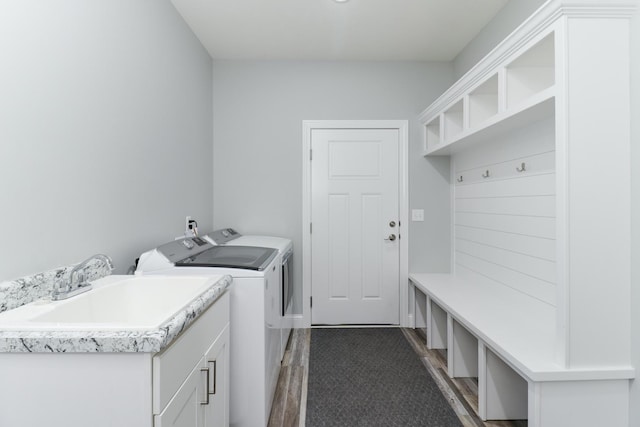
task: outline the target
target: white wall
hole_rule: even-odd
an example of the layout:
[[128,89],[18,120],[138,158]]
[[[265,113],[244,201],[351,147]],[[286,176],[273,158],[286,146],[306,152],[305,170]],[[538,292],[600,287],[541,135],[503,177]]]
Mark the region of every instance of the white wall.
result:
[[[452,83],[451,64],[412,62],[290,62],[214,61],[214,227],[235,227],[243,234],[266,234],[291,238],[299,252],[302,242],[302,120],[359,119],[410,119],[410,208],[425,208],[425,223],[411,223],[410,262],[412,270],[441,272],[449,270],[449,214],[448,159],[424,159],[418,154],[422,133],[416,116]],[[301,256],[297,255],[294,263],[296,288],[301,289]],[[297,292],[296,311],[300,312],[300,292]]]
[[631,40],[631,157],[631,172],[632,176],[631,189],[631,228],[632,232],[631,239],[631,291],[632,295],[631,304],[632,363],[636,370],[636,378],[631,385],[630,420],[630,426],[640,426],[640,169],[640,123],[638,119],[640,115],[640,11],[636,11],[631,28],[632,33]]
[[113,256],[118,272],[123,272],[142,251],[168,240],[183,231],[184,215],[193,215],[205,229],[210,227],[212,207],[212,140],[211,59],[168,0],[117,0],[103,1],[63,0],[52,2],[32,0],[4,0],[0,5],[0,281],[77,262],[99,251]]
[[456,80],[463,75],[482,58],[543,4],[547,0],[510,0],[496,15],[491,22],[480,31],[456,57],[453,62],[454,73]]

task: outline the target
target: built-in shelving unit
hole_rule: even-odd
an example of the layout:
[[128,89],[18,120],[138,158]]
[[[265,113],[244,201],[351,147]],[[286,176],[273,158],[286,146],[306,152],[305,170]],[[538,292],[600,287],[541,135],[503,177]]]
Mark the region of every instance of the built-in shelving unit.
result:
[[507,59],[486,78],[465,90],[462,96],[445,109],[428,109],[422,114],[421,119],[425,127],[424,155],[448,155],[467,148],[474,143],[513,128],[554,115],[555,79],[555,57],[554,32],[550,31],[543,38],[518,55]]
[[[630,364],[630,211],[630,165],[624,161],[630,148],[629,73],[629,20],[635,9],[635,1],[577,3],[569,0],[549,0],[419,116],[424,129],[423,156],[451,156],[451,199],[439,201],[452,206],[451,273],[446,275],[417,272],[411,273],[416,325],[426,324],[427,347],[448,349],[450,376],[478,376],[480,414],[484,419],[527,416],[530,426],[628,426],[628,388],[635,371]],[[500,409],[504,401],[511,401],[510,408]]]

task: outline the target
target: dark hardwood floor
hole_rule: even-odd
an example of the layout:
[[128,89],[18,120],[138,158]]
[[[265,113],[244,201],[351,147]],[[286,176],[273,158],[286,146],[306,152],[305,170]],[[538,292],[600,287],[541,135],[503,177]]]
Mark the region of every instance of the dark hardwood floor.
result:
[[[311,329],[297,329],[292,331],[282,365],[268,426],[273,427],[304,427],[306,414],[306,398],[308,378],[308,366]],[[434,379],[465,427],[527,427],[527,421],[491,421],[483,422],[477,415],[477,398],[478,390],[477,379],[467,378],[450,379],[446,373],[446,350],[430,350],[426,348],[424,331],[402,328],[403,333],[412,347]]]

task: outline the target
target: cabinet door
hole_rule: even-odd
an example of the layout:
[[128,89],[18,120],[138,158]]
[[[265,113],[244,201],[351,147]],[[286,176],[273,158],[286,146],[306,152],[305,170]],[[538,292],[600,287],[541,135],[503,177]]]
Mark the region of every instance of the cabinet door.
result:
[[154,416],[154,427],[204,427],[204,404],[207,400],[206,391],[206,371],[203,370],[204,363],[204,359],[201,359],[171,400],[160,414]]
[[205,355],[204,361],[205,365],[209,370],[209,383],[207,389],[209,396],[209,404],[204,406],[205,424],[206,427],[225,427],[229,425],[229,371],[228,367],[229,355],[229,326],[227,325],[223,331],[209,349]]

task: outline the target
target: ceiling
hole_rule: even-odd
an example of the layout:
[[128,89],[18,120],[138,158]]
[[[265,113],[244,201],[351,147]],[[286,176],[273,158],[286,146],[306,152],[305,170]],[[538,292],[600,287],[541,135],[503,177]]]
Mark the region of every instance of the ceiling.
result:
[[345,3],[338,3],[334,0],[172,0],[174,5],[214,59],[234,59],[347,60],[412,60],[451,61],[462,50],[509,0],[350,0]]

